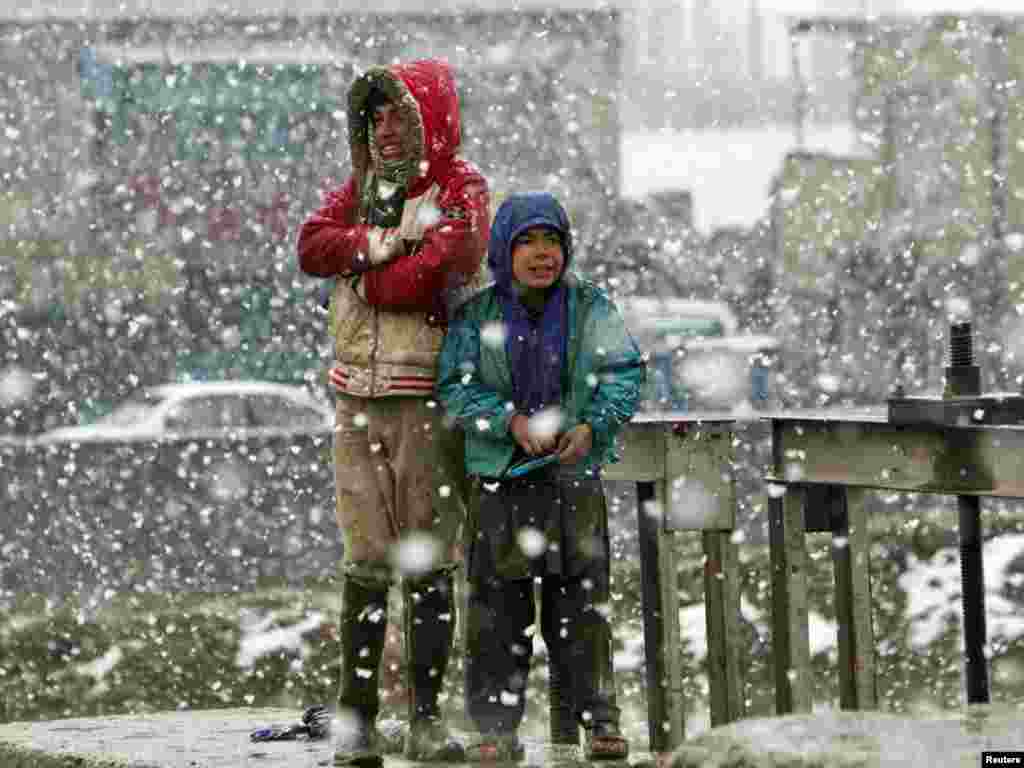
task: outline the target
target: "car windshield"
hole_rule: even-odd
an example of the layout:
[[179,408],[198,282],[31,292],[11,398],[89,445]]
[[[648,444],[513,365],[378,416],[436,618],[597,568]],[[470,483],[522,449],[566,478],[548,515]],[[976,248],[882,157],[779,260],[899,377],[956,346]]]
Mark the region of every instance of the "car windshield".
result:
[[640,346],[649,352],[654,353],[676,349],[687,339],[706,337],[720,337],[724,335],[724,327],[717,318],[681,316],[643,317],[627,318],[626,322]]
[[120,405],[95,423],[99,425],[117,427],[127,427],[135,425],[143,421],[165,398],[153,394],[146,393],[136,396]]
[[724,336],[724,327],[718,318],[677,316],[652,318],[645,325],[644,330],[650,330],[660,335],[671,334],[688,337],[703,336]]

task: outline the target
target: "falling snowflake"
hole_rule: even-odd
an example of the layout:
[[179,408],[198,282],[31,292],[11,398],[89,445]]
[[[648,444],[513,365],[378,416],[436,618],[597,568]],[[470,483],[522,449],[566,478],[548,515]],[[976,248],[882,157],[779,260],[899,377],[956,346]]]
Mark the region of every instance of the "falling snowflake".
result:
[[481,330],[481,340],[484,345],[493,349],[498,349],[504,346],[507,335],[507,330],[505,325],[501,322],[496,321],[485,324]]
[[520,529],[517,535],[517,539],[520,550],[528,557],[532,558],[536,558],[542,555],[546,548],[546,539],[544,535],[541,531],[533,527],[527,526]]
[[10,407],[29,400],[32,396],[35,388],[35,382],[31,374],[23,368],[15,365],[0,371],[0,407]]
[[414,575],[426,573],[435,567],[442,554],[440,542],[434,537],[429,534],[421,532],[411,532],[403,537],[391,550],[391,560],[394,567],[401,573],[407,575]]
[[555,439],[564,421],[564,415],[561,409],[557,407],[548,407],[531,416],[528,423],[528,433],[535,439]]

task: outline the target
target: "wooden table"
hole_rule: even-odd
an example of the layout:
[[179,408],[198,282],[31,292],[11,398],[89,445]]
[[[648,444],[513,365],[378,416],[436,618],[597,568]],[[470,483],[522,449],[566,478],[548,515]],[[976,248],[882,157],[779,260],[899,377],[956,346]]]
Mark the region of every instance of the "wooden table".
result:
[[777,713],[811,712],[811,699],[805,533],[832,532],[838,639],[840,702],[842,709],[875,709],[878,703],[869,570],[869,539],[865,491],[880,490],[982,497],[1024,497],[1024,426],[891,424],[885,407],[771,413],[773,468],[768,477],[772,577],[773,635]]
[[733,539],[736,515],[736,499],[733,444],[735,416],[731,414],[666,412],[637,415],[621,432],[623,461],[605,467],[605,478],[637,482],[637,517],[640,548],[649,735],[652,752],[667,752],[683,742],[685,703],[683,698],[675,535],[690,531],[701,531],[705,556],[705,605],[706,609],[711,723],[717,725],[739,719],[743,713],[743,694],[739,668],[739,590],[736,545]]

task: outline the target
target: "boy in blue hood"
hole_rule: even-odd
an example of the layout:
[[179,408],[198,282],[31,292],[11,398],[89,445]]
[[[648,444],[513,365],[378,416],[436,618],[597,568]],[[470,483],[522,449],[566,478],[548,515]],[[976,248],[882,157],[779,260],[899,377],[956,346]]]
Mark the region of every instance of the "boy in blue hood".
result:
[[[587,759],[624,759],[629,745],[620,733],[608,619],[610,554],[606,503],[600,473],[601,464],[614,460],[614,436],[634,412],[645,377],[644,360],[612,302],[600,289],[570,273],[573,241],[567,213],[550,193],[513,194],[502,203],[492,225],[487,258],[495,283],[465,303],[449,328],[440,354],[437,394],[449,417],[466,431],[466,466],[472,480],[466,552],[470,592],[467,620],[467,711],[481,732],[481,741],[467,752],[470,759],[518,759],[523,753],[517,734],[524,713],[532,640],[527,633],[535,619],[534,580],[542,584],[541,631],[549,653],[552,677],[566,683],[576,721],[585,729]],[[522,473],[526,461],[543,464]]]

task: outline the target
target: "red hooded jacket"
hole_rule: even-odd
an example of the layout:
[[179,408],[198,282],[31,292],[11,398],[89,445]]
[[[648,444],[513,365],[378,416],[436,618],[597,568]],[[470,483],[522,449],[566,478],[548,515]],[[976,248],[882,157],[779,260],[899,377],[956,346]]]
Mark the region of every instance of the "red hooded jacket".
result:
[[[449,308],[479,280],[489,235],[490,209],[488,186],[478,170],[458,155],[461,139],[459,103],[450,66],[439,60],[423,60],[406,64],[371,68],[355,81],[349,95],[349,138],[354,173],[302,226],[297,240],[300,269],[314,276],[339,276],[331,304],[337,356],[328,376],[339,391],[362,397],[406,395],[432,395],[438,356]],[[366,223],[361,192],[373,180],[374,162],[370,152],[367,100],[373,86],[381,89],[405,116],[404,156],[415,171],[407,183],[400,233],[407,246],[405,252],[380,265],[366,269],[370,232],[376,228]]]
[[308,274],[322,276],[351,274],[356,252],[367,250],[367,236],[371,227],[362,222],[359,193],[371,168],[366,121],[361,115],[371,80],[375,77],[380,85],[392,84],[394,96],[417,109],[421,129],[410,150],[419,154],[421,173],[408,184],[407,199],[419,197],[435,184],[439,189],[438,205],[442,217],[424,231],[421,242],[412,252],[364,274],[362,291],[367,304],[385,310],[418,310],[444,313],[444,297],[454,283],[468,281],[478,270],[486,250],[489,228],[489,195],[485,179],[473,165],[457,155],[462,141],[459,105],[454,79],[447,63],[437,60],[425,60],[369,70],[353,85],[349,101],[349,136],[354,172],[344,185],[328,195],[326,203],[301,226],[298,242],[299,267]]

